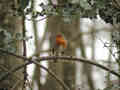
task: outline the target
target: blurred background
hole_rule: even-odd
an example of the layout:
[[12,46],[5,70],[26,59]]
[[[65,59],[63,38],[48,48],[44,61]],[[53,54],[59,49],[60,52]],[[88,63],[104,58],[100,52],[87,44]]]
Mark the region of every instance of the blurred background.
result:
[[[60,34],[64,35],[64,36],[67,41],[67,47],[65,50],[65,56],[74,56],[79,58],[83,57],[88,59],[94,62],[96,62],[106,66],[107,67],[116,71],[117,71],[118,67],[115,64],[115,57],[113,57],[110,51],[110,50],[114,51],[115,49],[114,48],[110,46],[112,41],[111,34],[112,36],[113,29],[112,25],[110,23],[106,23],[105,21],[101,19],[99,15],[98,14],[96,19],[84,18],[79,18],[70,20],[62,17],[56,16],[52,16],[49,18],[42,20],[38,22],[34,21],[26,21],[26,27],[27,33],[25,33],[29,36],[32,36],[33,38],[27,42],[27,51],[28,57],[36,53],[40,56],[49,56],[50,54],[51,53],[46,51],[51,49],[55,47],[55,36],[60,33]],[[63,62],[63,61],[56,63],[44,61],[40,63],[51,70],[59,77],[64,81],[66,85],[68,85],[71,89],[72,90],[78,90],[80,89],[85,90],[89,90],[104,89],[107,85],[110,80],[115,80],[116,82],[117,77],[101,69],[94,66],[82,63],[74,62]],[[30,76],[30,80],[35,83],[35,87],[39,90],[43,89],[44,90],[57,90],[61,89],[60,85],[52,78],[50,76],[47,72],[42,69],[39,68],[34,65],[29,65],[28,68],[28,72]],[[47,1],[42,1],[36,0],[35,7],[36,10],[41,10],[41,8],[37,7],[37,3],[38,5],[42,2],[47,3]],[[57,4],[57,0],[52,0],[53,4]],[[76,1],[74,2],[78,2],[80,1]],[[44,17],[39,17],[42,18]]]
[[[84,58],[91,61],[102,65],[112,70],[113,70],[119,74],[120,70],[120,64],[119,60],[120,56],[119,51],[119,36],[120,36],[119,32],[120,26],[113,18],[120,13],[118,11],[112,12],[114,11],[113,7],[111,10],[107,2],[111,5],[116,6],[117,3],[114,3],[114,0],[101,0],[101,2],[98,0],[70,0],[72,1],[66,0],[30,0],[30,2],[26,0],[21,0],[22,4],[18,5],[18,0],[14,0],[15,5],[14,7],[18,8],[18,11],[13,13],[19,16],[12,15],[7,12],[13,12],[9,7],[11,7],[13,0],[10,0],[7,5],[8,0],[0,0],[0,10],[2,11],[0,15],[0,37],[2,41],[0,45],[0,48],[10,51],[16,54],[24,56],[32,59],[37,58],[44,56],[51,56],[52,50],[50,49],[57,48],[56,41],[56,35],[61,34],[67,43],[67,48],[61,48],[64,54],[59,56],[70,56],[80,58]],[[69,61],[58,60],[55,64],[54,61],[45,60],[40,62],[39,63],[50,70],[70,88],[70,90],[119,90],[119,78],[109,72],[95,66],[86,63]],[[4,82],[0,82],[0,88],[12,88],[6,90],[64,90],[62,86],[45,70],[41,68],[34,64],[30,64],[16,72],[13,72]],[[9,55],[7,57],[1,53],[0,60],[0,67],[1,73],[8,72],[14,68],[27,62],[20,61],[16,61],[19,60]],[[115,8],[115,10],[119,10],[119,7]],[[10,42],[14,39],[14,44]],[[21,86],[25,86],[25,87],[21,89]],[[1,8],[4,7],[5,11]],[[101,10],[107,10],[104,12]],[[112,17],[113,13],[115,15]],[[93,5],[96,4],[96,7]],[[103,16],[108,18],[101,17]],[[115,41],[118,40],[118,42]]]

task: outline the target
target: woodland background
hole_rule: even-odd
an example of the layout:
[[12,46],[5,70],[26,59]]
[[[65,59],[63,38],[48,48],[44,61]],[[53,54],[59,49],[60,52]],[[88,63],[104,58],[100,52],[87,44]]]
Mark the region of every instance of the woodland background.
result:
[[[0,0],[0,37],[1,41],[0,46],[0,90],[67,90],[65,89],[72,90],[119,90],[120,68],[120,55],[119,50],[120,46],[120,23],[119,25],[120,19],[120,0],[58,0],[42,0],[44,1],[38,0]],[[50,53],[54,52],[51,50],[56,47],[55,38],[58,33],[63,35],[67,41],[67,47],[64,51],[64,55],[54,55]],[[57,60],[57,63],[54,63],[54,60]]]

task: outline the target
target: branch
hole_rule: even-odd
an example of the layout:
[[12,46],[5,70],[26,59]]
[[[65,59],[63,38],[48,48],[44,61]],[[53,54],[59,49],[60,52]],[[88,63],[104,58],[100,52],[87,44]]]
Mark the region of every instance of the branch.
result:
[[31,62],[26,62],[28,63],[23,64],[12,69],[4,74],[0,76],[0,82],[1,82],[7,78],[7,77],[13,73],[14,73],[19,70],[26,66],[27,65],[31,64]]
[[30,61],[35,64],[38,65],[39,65],[39,62],[37,61],[42,61],[49,60],[47,61],[52,60],[57,60],[62,59],[59,61],[63,60],[68,61],[76,61],[89,64],[93,65],[102,69],[106,71],[108,71],[114,75],[120,78],[120,74],[104,66],[97,63],[91,61],[87,59],[81,58],[77,58],[70,56],[48,56],[42,57],[32,60],[26,57],[18,55],[15,54],[7,51],[0,48],[0,51],[7,54],[14,56],[18,58],[20,58],[26,61],[29,61],[30,63]]
[[63,61],[61,60],[65,61],[69,61],[67,62],[72,61],[76,61],[88,64],[98,67],[113,74],[114,75],[120,78],[120,74],[116,72],[115,71],[108,68],[102,65],[95,62],[93,62],[90,60],[83,58],[78,58],[70,56],[48,56],[46,57],[40,57],[37,59],[35,60],[39,61],[43,61],[48,60],[49,61],[50,60],[54,61],[52,60],[56,60]]
[[57,60],[62,59],[59,61],[63,60],[70,61],[76,61],[84,63],[90,64],[94,66],[98,67],[106,71],[108,71],[114,75],[120,78],[120,74],[104,66],[97,63],[91,61],[87,59],[81,58],[76,58],[69,56],[50,56],[42,57],[32,60],[26,57],[18,55],[15,54],[4,50],[0,48],[0,51],[7,54],[14,56],[18,58],[20,58],[27,61],[31,61],[33,63],[37,65],[39,65],[39,62],[37,61],[42,61],[49,60],[47,61],[52,60]]
[[[5,74],[3,76],[10,71],[5,65],[1,64],[0,65],[0,69],[4,70],[5,72]],[[12,73],[9,73],[14,76],[12,77],[15,77],[19,80],[21,80],[20,77],[17,76]],[[1,78],[1,77],[0,76],[0,78]]]
[[62,85],[64,89],[69,90],[71,89],[67,86],[66,85],[64,82],[57,77],[56,76],[52,71],[41,65],[40,67],[47,71],[50,75],[56,79],[56,81],[57,81]]
[[[51,71],[45,67],[41,65],[40,64],[37,60],[36,62],[35,59],[30,59],[23,56],[17,55],[13,53],[6,51],[0,48],[0,51],[3,53],[5,53],[9,55],[16,56],[14,57],[20,58],[25,61],[28,61],[28,63],[26,63],[20,66],[15,68],[16,69],[13,69],[9,72],[8,72],[4,75],[0,77],[0,82],[1,82],[8,76],[13,72],[15,72],[23,67],[24,67],[29,64],[33,63],[37,65],[38,67],[42,68],[48,72],[51,76],[55,78],[55,80],[59,82],[59,83],[64,89],[69,90],[71,89],[61,80]],[[20,60],[21,59],[19,59],[19,60]]]

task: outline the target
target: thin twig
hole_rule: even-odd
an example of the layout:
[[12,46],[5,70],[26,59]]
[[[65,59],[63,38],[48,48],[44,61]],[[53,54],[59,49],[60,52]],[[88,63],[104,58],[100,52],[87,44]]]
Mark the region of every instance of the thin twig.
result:
[[[0,69],[4,70],[5,72],[9,72],[10,71],[5,65],[1,64],[0,65]],[[10,74],[14,76],[13,77],[17,78],[18,80],[22,80],[20,78],[12,73]]]
[[95,62],[91,62],[93,61],[88,59],[82,58],[78,58],[70,56],[49,56],[45,57],[38,57],[40,58],[35,60],[42,61],[49,60],[47,61],[54,60],[58,60],[58,62],[60,58],[60,61],[68,61],[68,62],[72,61],[76,61],[84,63],[90,64],[94,66],[98,67],[106,71],[108,71],[114,75],[120,78],[120,74],[116,72],[115,71],[108,68],[102,65]]
[[15,90],[15,88],[19,85],[21,85],[19,84],[25,80],[18,80],[14,85],[11,89],[10,87],[10,90]]
[[36,20],[29,18],[26,17],[26,20],[30,21],[35,20],[33,21],[39,22],[44,20],[50,17],[51,16],[46,16],[40,19]]
[[[22,59],[33,63],[37,65],[41,65],[39,63],[39,61],[42,61],[49,60],[47,61],[52,60],[57,60],[62,59],[60,61],[64,60],[69,61],[76,61],[89,64],[93,65],[102,69],[106,71],[108,71],[114,75],[120,78],[120,74],[104,66],[97,63],[93,62],[90,60],[83,58],[78,58],[70,56],[46,56],[40,57],[36,59],[32,60],[26,57],[18,55],[15,54],[4,50],[0,48],[0,51],[7,54],[14,56],[18,58],[21,58]],[[19,59],[19,60],[20,60],[21,59]]]
[[40,64],[39,62],[34,59],[33,60],[25,57],[24,56],[20,56],[10,52],[4,50],[0,48],[0,51],[9,55],[15,56],[15,57],[23,59],[21,60],[30,61],[28,63],[24,64],[23,65],[23,66],[18,67],[12,70],[10,71],[12,72],[7,72],[5,75],[0,77],[0,82],[1,82],[8,76],[9,76],[10,73],[15,72],[19,69],[22,69],[20,68],[24,67],[25,64],[25,66],[31,63],[33,63],[37,65],[38,67],[42,68],[48,72],[51,76],[55,78],[56,82],[57,80],[61,86],[66,90],[70,90],[70,88],[61,80],[51,71],[45,67],[41,65]]
[[[93,65],[102,69],[106,71],[108,71],[114,75],[120,78],[120,74],[102,65],[97,63],[93,62],[90,60],[83,58],[78,58],[70,56],[46,56],[40,57],[36,59],[32,60],[26,57],[18,55],[15,54],[4,50],[0,48],[0,51],[7,54],[14,56],[18,58],[21,58],[22,59],[30,62],[30,61],[37,65],[39,65],[39,61],[43,61],[48,60],[46,61],[53,60],[57,60],[62,59],[60,61],[64,60],[69,61],[76,61],[89,64]],[[19,60],[20,60],[21,59],[19,59]]]
[[21,69],[27,65],[31,64],[33,62],[28,62],[24,64],[23,64],[12,69],[7,72],[3,75],[1,75],[0,79],[0,83],[1,82],[6,79],[9,75]]
[[[22,27],[23,34],[22,32],[24,39],[26,37],[26,33],[25,24],[25,16],[23,14],[22,18],[22,22],[23,28]],[[27,73],[26,69],[27,71],[27,66],[25,64],[24,71],[24,79],[23,86],[22,90],[24,90],[26,81],[27,79]],[[26,41],[26,40],[23,40],[23,56],[25,56],[25,58],[27,54]],[[25,63],[25,62],[24,61],[24,63]]]
[[[32,60],[26,57],[18,55],[15,54],[4,50],[0,48],[0,51],[7,54],[17,57],[17,58],[21,58],[22,59],[33,63],[40,66],[39,62],[42,61],[49,60],[47,61],[52,60],[57,60],[62,59],[60,61],[64,60],[69,61],[76,61],[89,64],[93,65],[102,69],[106,71],[108,71],[114,75],[120,78],[120,74],[104,66],[97,63],[96,63],[84,58],[78,58],[70,56],[46,56],[40,57],[36,59]],[[20,60],[21,59],[19,59],[19,60]]]

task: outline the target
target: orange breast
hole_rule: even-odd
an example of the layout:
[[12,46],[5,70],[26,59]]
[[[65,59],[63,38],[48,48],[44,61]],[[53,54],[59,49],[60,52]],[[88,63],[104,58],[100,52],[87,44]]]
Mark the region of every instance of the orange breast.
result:
[[64,46],[62,47],[66,48],[66,40],[62,37],[56,37],[56,44],[60,46]]

